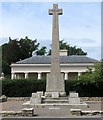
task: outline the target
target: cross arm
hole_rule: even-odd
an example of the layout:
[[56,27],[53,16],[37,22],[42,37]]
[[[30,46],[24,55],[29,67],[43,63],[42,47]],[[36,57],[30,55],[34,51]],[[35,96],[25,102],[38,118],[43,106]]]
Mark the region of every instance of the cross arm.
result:
[[49,15],[53,15],[53,10],[51,9],[49,9]]
[[53,9],[49,9],[49,15],[53,15],[53,14],[55,11],[59,14],[57,15],[62,15],[63,14],[63,10],[61,9],[56,9],[58,10]]
[[58,9],[58,15],[62,15],[63,14],[63,10],[62,9]]

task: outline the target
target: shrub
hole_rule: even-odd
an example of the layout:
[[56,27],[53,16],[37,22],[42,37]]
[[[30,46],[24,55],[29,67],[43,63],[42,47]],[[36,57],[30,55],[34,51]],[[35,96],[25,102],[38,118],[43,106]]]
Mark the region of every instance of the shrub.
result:
[[[2,94],[4,94],[9,97],[30,97],[33,92],[42,91],[44,91],[45,93],[46,87],[46,80],[42,80],[26,79],[17,79],[13,80],[9,79],[4,79],[6,80],[2,80],[2,82],[0,82],[1,85],[2,83]],[[79,79],[81,80],[66,80],[65,83],[65,89],[67,96],[69,93],[69,91],[74,91],[78,92],[80,97],[103,97],[103,80],[94,80],[94,81],[86,79],[84,80]]]
[[43,91],[45,91],[46,85],[45,84],[45,80],[41,80],[27,79],[17,79],[13,80],[9,79],[6,79],[2,81],[2,94],[4,94],[10,97],[24,97],[31,96],[32,92]]
[[65,91],[67,95],[68,95],[70,91],[75,91],[74,85],[76,84],[77,80],[66,80],[65,83]]
[[69,91],[74,91],[78,92],[80,97],[103,97],[103,91],[102,93],[103,89],[103,80],[97,80],[93,81],[89,80],[91,81],[87,80],[70,80],[72,81],[67,80],[66,82],[65,80],[65,90],[68,96]]

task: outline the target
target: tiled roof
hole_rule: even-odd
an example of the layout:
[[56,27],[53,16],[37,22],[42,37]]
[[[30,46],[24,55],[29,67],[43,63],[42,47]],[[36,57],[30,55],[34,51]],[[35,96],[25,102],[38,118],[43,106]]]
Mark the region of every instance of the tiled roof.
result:
[[[80,55],[82,56],[76,55],[72,55],[74,56],[60,56],[60,63],[62,64],[77,63],[92,63],[97,62],[97,60],[90,58],[86,56]],[[51,62],[51,56],[33,56],[31,57],[26,59],[16,62],[16,64],[50,64]]]

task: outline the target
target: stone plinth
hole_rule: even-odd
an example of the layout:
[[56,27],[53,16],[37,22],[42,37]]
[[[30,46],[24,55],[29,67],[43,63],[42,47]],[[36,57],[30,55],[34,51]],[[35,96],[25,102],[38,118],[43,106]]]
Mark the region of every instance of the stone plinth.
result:
[[32,93],[32,97],[30,99],[30,103],[31,105],[34,104],[32,105],[37,104],[41,104],[41,97],[40,93]]
[[80,99],[78,93],[72,92],[70,92],[69,97],[69,104],[80,104]]
[[44,93],[43,91],[37,91],[38,95],[39,93],[41,97],[42,95],[43,97]]
[[78,98],[79,97],[78,93],[74,93],[73,91],[73,93],[71,92],[69,97],[74,98]]

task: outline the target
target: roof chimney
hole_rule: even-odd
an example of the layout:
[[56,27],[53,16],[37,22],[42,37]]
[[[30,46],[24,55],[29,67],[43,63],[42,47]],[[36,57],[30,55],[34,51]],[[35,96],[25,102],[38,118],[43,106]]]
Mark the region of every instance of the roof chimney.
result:
[[67,56],[68,49],[67,51],[67,49],[63,49],[61,50],[60,51],[60,56]]

